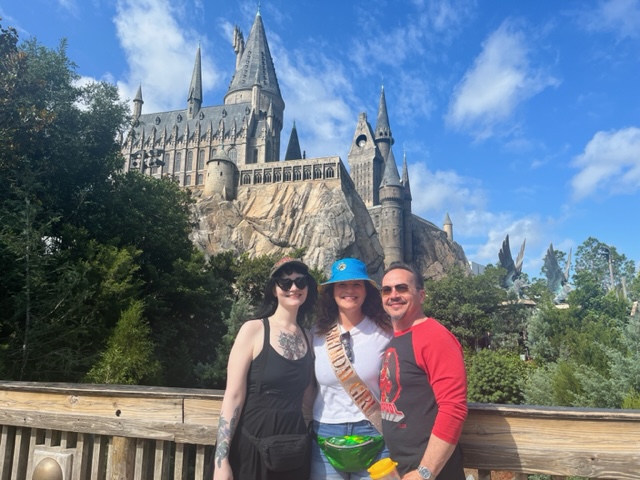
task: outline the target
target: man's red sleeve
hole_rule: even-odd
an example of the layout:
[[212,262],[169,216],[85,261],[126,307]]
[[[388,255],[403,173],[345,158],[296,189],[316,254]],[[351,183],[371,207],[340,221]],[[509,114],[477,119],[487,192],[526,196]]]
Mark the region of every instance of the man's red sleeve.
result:
[[428,319],[418,328],[413,330],[414,353],[419,366],[425,371],[433,390],[438,407],[438,413],[432,430],[432,434],[449,443],[456,444],[460,437],[463,425],[467,415],[467,382],[462,347],[453,334],[435,319]]

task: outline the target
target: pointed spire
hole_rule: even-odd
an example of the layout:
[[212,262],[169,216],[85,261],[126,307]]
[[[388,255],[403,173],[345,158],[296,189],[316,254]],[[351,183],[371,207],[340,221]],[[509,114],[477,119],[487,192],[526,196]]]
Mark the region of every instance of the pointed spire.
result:
[[235,91],[251,89],[255,81],[258,81],[263,90],[276,95],[281,96],[272,57],[269,48],[260,11],[256,15],[255,20],[241,54],[242,55],[230,86],[227,92],[227,96]]
[[386,161],[385,168],[382,181],[380,187],[390,186],[401,186],[400,178],[394,155],[392,150],[390,150]]
[[201,49],[199,44],[198,46],[192,77],[189,89],[188,100],[189,109],[188,110],[188,118],[191,119],[196,117],[201,107],[203,98],[202,91],[202,80],[201,57]]
[[389,154],[391,147],[394,143],[394,141],[390,127],[387,109],[384,86],[382,86],[375,130],[375,137],[376,143],[379,147],[385,161]]
[[447,211],[446,213],[443,225],[452,225],[452,222],[448,213]]
[[142,106],[144,102],[142,98],[142,94],[141,85],[139,85],[135,97],[133,101],[134,105],[134,109],[133,114],[134,120],[138,120],[141,115],[142,110]]
[[405,190],[405,199],[411,200],[412,199],[409,180],[408,168],[406,154],[406,149],[403,155],[403,167],[402,180],[402,184]]
[[296,126],[294,120],[293,126],[290,137],[285,156],[285,160],[297,160],[303,158],[300,147],[299,142]]

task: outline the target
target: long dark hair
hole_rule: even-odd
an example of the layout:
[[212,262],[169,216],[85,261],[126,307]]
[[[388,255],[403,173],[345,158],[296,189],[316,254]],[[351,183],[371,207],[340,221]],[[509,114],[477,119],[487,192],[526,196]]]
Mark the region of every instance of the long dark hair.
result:
[[278,306],[278,300],[274,293],[277,279],[284,274],[289,275],[293,273],[299,273],[307,276],[308,283],[307,290],[307,296],[305,301],[298,310],[296,320],[299,325],[304,326],[306,316],[313,312],[318,295],[318,287],[315,278],[309,274],[308,269],[296,264],[287,264],[275,272],[269,279],[264,290],[262,303],[258,308],[255,314],[255,318],[259,319],[268,317],[274,314]]
[[[316,320],[315,325],[317,334],[322,335],[326,334],[333,326],[337,322],[338,314],[338,307],[334,297],[334,284],[328,284],[323,287],[318,304]],[[374,321],[377,326],[386,331],[392,331],[392,325],[389,317],[383,307],[380,291],[372,285],[369,281],[364,281],[366,296],[365,300],[362,306],[362,312]]]

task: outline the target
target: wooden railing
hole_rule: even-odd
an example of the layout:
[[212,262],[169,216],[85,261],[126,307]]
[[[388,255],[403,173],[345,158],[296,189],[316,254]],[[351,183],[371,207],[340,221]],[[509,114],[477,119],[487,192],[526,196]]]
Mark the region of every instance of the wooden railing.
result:
[[[43,472],[53,472],[66,480],[125,480],[134,479],[173,480],[208,480],[212,477],[213,455],[217,423],[223,392],[208,390],[92,385],[0,382],[0,480],[44,479]],[[479,480],[490,479],[492,471],[511,471],[516,478],[526,478],[526,474],[615,479],[640,479],[640,411],[578,409],[480,404],[471,404],[462,439],[466,467],[476,470]]]

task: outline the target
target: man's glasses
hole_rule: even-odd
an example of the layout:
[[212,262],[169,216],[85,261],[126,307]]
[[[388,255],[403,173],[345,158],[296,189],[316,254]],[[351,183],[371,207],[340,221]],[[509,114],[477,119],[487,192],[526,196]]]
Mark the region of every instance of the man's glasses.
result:
[[289,291],[294,283],[298,289],[302,290],[308,286],[308,278],[305,274],[305,276],[297,277],[295,279],[289,278],[280,278],[276,279],[276,284],[284,291]]
[[340,340],[345,350],[346,355],[350,362],[354,362],[354,355],[350,340],[350,332],[346,332],[340,335]]
[[404,294],[408,292],[410,288],[409,285],[405,284],[398,284],[394,286],[383,286],[381,289],[381,295],[384,296],[390,296],[394,288],[398,294]]

